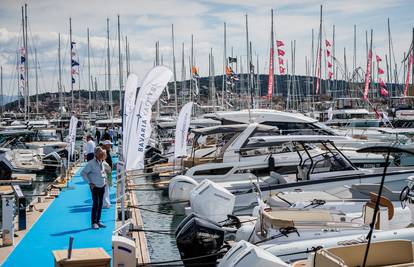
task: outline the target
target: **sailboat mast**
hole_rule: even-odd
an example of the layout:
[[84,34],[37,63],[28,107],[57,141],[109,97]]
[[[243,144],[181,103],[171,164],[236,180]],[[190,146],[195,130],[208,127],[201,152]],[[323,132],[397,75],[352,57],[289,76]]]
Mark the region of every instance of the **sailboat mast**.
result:
[[91,119],[92,102],[91,97],[91,86],[93,82],[91,74],[90,57],[90,35],[89,28],[87,28],[87,47],[88,65],[88,102],[89,118]]
[[72,21],[70,17],[69,19],[69,23],[70,35],[70,39],[69,43],[70,47],[70,57],[69,55],[71,67],[70,68],[70,73],[71,81],[70,79],[71,91],[71,111],[74,112],[74,100],[73,83],[73,79],[72,62],[72,27]]
[[193,33],[191,36],[191,47],[190,64],[190,102],[192,101],[193,93],[193,74],[192,69],[194,65],[193,50]]
[[26,87],[26,110],[27,118],[29,121],[30,113],[30,99],[29,80],[29,57],[28,38],[28,20],[27,9],[27,5],[26,3],[24,8],[25,10],[25,20],[24,18],[25,26],[25,38],[24,36],[25,42],[25,52],[26,50],[25,59],[25,71],[26,75],[25,79]]
[[62,84],[62,76],[61,59],[61,41],[60,32],[58,35],[58,57],[59,75],[59,82],[58,86],[59,96],[59,101],[60,115],[62,118],[63,106],[63,101]]
[[274,92],[274,87],[275,89],[274,82],[274,36],[274,32],[273,13],[273,9],[271,9],[271,24],[270,43],[270,56],[269,69],[268,88],[268,95],[270,98],[271,103],[273,103],[271,95],[273,96]]
[[[392,62],[391,45],[391,40],[390,25],[390,21],[388,17],[387,19],[388,39],[388,51],[389,67],[389,71],[387,71],[387,83],[391,84],[390,85],[391,96],[393,95],[392,82]],[[388,70],[388,65],[387,68]]]
[[3,83],[3,69],[1,65],[0,67],[0,88],[1,104],[1,111],[0,109],[1,113],[0,116],[1,120],[3,118],[4,108],[4,100]]
[[123,76],[122,55],[121,54],[121,46],[120,21],[120,15],[118,15],[117,18],[118,39],[118,52],[119,78],[119,104],[120,112],[122,112],[122,90],[123,84],[122,86]]
[[128,39],[126,35],[125,38],[125,61],[126,69],[127,77],[128,77],[130,72],[129,71],[129,60],[128,45]]
[[[78,102],[79,112],[79,116],[82,112],[81,103],[81,88],[80,73],[80,69],[78,73],[77,72],[78,78]],[[80,62],[79,57],[79,56],[78,54],[77,61],[78,62]]]
[[224,106],[224,97],[226,91],[227,93],[227,88],[226,75],[227,77],[226,70],[228,65],[227,58],[227,45],[226,26],[226,22],[224,22],[224,40],[223,59],[223,72],[222,91],[222,96],[221,94],[222,100],[222,108],[226,108]]
[[108,80],[108,85],[107,83],[108,89],[109,100],[110,112],[110,118],[113,119],[113,107],[112,98],[111,79],[111,75],[110,56],[110,50],[109,31],[109,18],[107,18],[107,68],[108,74],[107,72],[108,77],[107,82]]
[[[321,81],[321,73],[322,75],[321,63],[322,45],[322,25],[323,7],[321,4],[320,9],[320,21],[319,38],[319,43],[318,47],[319,57],[319,79],[320,85],[322,84]],[[320,88],[320,91],[322,91],[322,88]]]
[[247,71],[248,75],[247,74],[248,79],[247,90],[248,95],[250,98],[250,107],[252,104],[253,100],[251,97],[251,85],[250,68],[251,64],[250,57],[250,48],[249,44],[248,25],[248,16],[246,13],[245,18],[246,36],[246,45],[247,59],[246,63],[247,67]]
[[178,116],[178,102],[177,87],[177,83],[176,66],[175,51],[175,47],[174,30],[174,24],[171,25],[172,41],[172,48],[173,66],[174,84],[174,89],[175,107],[176,113]]
[[36,98],[36,116],[40,115],[39,114],[39,104],[38,93],[39,95],[38,88],[38,67],[37,52],[36,48],[34,49],[35,55],[35,82]]
[[[187,92],[186,91],[186,75],[185,62],[184,45],[184,41],[182,44],[181,62],[181,92],[183,93]],[[184,93],[183,95],[184,98]]]

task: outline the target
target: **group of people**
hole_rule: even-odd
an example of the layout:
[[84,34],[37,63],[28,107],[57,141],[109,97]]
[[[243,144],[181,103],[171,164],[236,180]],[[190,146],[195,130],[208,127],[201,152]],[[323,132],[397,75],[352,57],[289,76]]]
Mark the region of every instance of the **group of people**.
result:
[[101,134],[101,130],[97,127],[95,133],[96,142],[98,143],[102,140],[111,140],[115,145],[117,144],[117,140],[120,138],[121,134],[121,128],[115,128],[115,129],[107,127],[104,129],[103,134]]
[[92,200],[91,225],[93,229],[105,228],[105,225],[101,221],[101,216],[102,208],[110,208],[109,189],[112,182],[112,177],[113,163],[111,153],[113,143],[110,135],[103,135],[101,140],[97,140],[96,145],[91,134],[86,137],[85,151],[84,156],[87,163],[81,172],[81,175],[85,181],[89,184],[92,195]]

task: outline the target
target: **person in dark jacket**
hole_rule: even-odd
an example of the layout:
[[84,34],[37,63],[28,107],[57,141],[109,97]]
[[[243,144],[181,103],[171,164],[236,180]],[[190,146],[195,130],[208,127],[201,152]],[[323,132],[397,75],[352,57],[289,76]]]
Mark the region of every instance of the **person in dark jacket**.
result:
[[106,127],[104,131],[104,133],[102,137],[102,140],[112,140],[112,137],[110,136],[108,127]]
[[99,129],[97,127],[96,130],[95,134],[96,140],[96,144],[98,145],[100,143],[101,133]]

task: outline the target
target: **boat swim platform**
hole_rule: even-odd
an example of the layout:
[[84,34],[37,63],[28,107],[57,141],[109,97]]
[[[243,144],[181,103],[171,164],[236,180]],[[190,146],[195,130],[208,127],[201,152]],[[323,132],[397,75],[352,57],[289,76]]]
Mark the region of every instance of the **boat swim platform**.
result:
[[[98,230],[91,229],[90,215],[92,202],[90,189],[88,184],[84,181],[80,175],[81,170],[85,164],[84,162],[76,171],[72,179],[68,181],[68,186],[63,188],[58,197],[44,202],[35,204],[36,210],[32,213],[41,213],[36,220],[32,222],[28,217],[28,230],[22,233],[22,231],[14,231],[20,236],[15,239],[15,245],[7,247],[4,246],[0,248],[0,262],[4,267],[19,266],[53,266],[54,262],[53,250],[63,250],[69,248],[69,237],[74,236],[73,249],[88,248],[96,248],[101,247],[110,255],[112,255],[112,233],[115,229],[116,217],[116,190],[114,185],[110,190],[111,206],[108,210],[103,208],[101,222],[107,226]],[[115,181],[116,171],[112,172],[114,182]],[[44,211],[40,212],[43,207]]]

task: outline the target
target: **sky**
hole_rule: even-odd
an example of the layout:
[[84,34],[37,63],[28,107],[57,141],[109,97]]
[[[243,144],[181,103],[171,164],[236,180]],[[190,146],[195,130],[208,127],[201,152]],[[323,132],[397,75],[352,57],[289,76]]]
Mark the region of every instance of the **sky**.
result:
[[[399,79],[403,80],[403,69],[401,63],[404,52],[408,51],[412,37],[414,1],[410,0],[318,0],[241,0],[237,1],[219,0],[120,0],[116,1],[98,0],[28,0],[29,44],[30,92],[34,94],[34,49],[36,49],[38,61],[39,93],[57,91],[58,73],[58,32],[62,39],[62,84],[67,92],[70,87],[69,31],[69,18],[72,18],[73,38],[80,63],[80,87],[88,90],[87,55],[87,43],[86,32],[89,27],[91,35],[91,75],[97,79],[99,89],[105,89],[106,72],[106,21],[109,17],[111,65],[111,89],[119,90],[118,66],[117,15],[120,15],[122,55],[125,54],[125,39],[127,35],[130,46],[131,62],[131,71],[141,79],[154,65],[156,40],[160,42],[160,52],[164,65],[172,68],[172,52],[171,25],[174,24],[177,79],[181,81],[181,50],[184,43],[186,77],[189,77],[189,62],[191,35],[194,35],[194,57],[201,76],[208,76],[208,54],[212,50],[214,56],[215,74],[223,74],[223,60],[224,50],[223,23],[227,24],[227,54],[246,58],[245,14],[248,15],[249,38],[252,44],[254,66],[259,60],[259,72],[263,74],[268,73],[270,38],[270,10],[274,9],[274,20],[276,39],[281,40],[285,43],[285,59],[291,64],[291,42],[296,40],[296,74],[305,74],[305,56],[310,60],[311,54],[312,28],[318,34],[320,5],[323,5],[323,39],[327,39],[332,43],[332,29],[335,24],[335,53],[340,65],[344,65],[344,49],[346,49],[347,65],[352,67],[353,47],[353,28],[357,26],[357,38],[356,65],[365,68],[366,62],[365,31],[373,28],[373,52],[383,58],[382,68],[385,69],[385,55],[388,51],[387,18],[390,19],[394,58],[398,65]],[[5,95],[16,95],[17,89],[16,53],[21,46],[21,6],[26,2],[15,0],[0,0],[0,64],[3,68]],[[75,89],[79,88],[79,81],[77,77]]]

